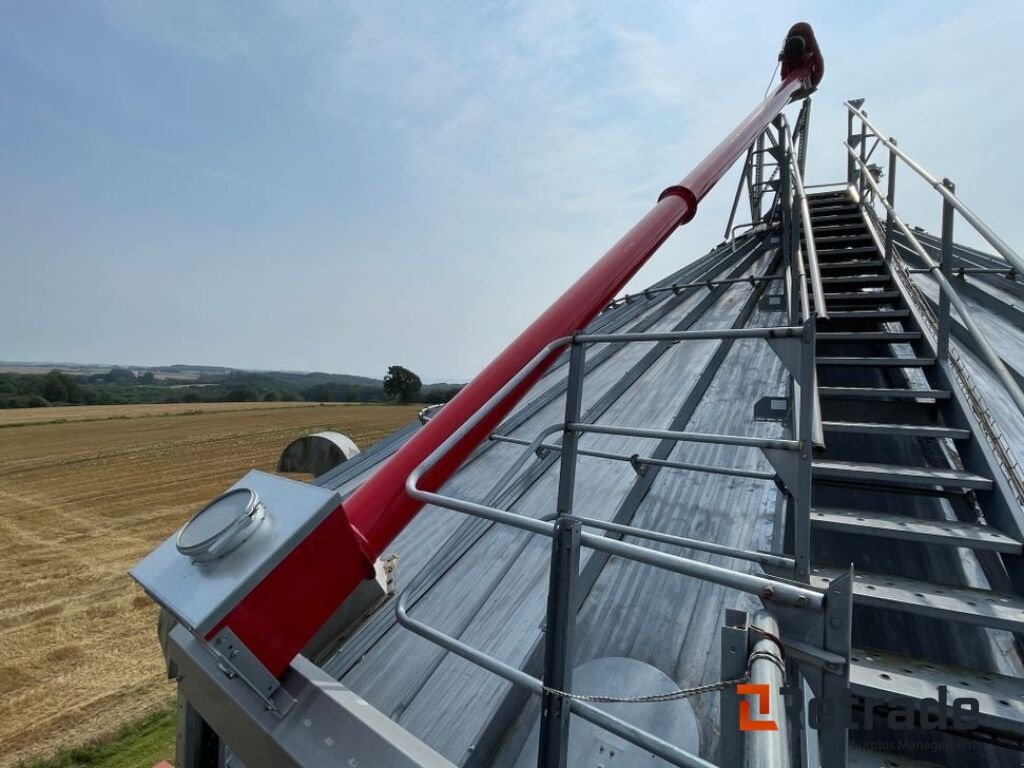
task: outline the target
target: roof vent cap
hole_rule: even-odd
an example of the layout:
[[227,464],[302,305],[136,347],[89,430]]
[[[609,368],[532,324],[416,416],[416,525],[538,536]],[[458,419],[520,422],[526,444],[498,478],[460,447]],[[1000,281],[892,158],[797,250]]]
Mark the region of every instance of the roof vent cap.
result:
[[264,506],[255,492],[243,487],[231,490],[219,496],[194,514],[178,533],[176,540],[176,548],[181,554],[191,558],[193,562],[206,562],[226,555],[246,541],[259,527],[266,515]]

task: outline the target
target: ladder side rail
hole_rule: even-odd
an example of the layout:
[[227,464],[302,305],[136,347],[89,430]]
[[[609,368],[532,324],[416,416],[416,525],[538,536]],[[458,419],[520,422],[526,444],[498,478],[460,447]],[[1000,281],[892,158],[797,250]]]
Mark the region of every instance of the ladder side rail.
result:
[[[980,355],[995,374],[1020,412],[1024,415],[1024,394],[997,353],[988,342],[983,331],[975,320],[972,313],[948,277],[917,239],[914,233],[890,205],[869,173],[862,167],[861,172],[875,197],[892,217],[893,221],[931,274],[958,313],[962,322],[977,345]],[[859,163],[856,151],[849,144],[844,142],[847,152]]]
[[[1024,259],[984,222],[955,194],[955,190],[946,186],[943,180],[936,177],[914,160],[890,137],[882,133],[868,118],[864,111],[851,100],[844,103],[848,111],[848,120],[851,127],[855,116],[867,128],[871,131],[884,146],[931,186],[1018,272],[1024,273]],[[856,167],[852,158],[848,164],[848,168]]]

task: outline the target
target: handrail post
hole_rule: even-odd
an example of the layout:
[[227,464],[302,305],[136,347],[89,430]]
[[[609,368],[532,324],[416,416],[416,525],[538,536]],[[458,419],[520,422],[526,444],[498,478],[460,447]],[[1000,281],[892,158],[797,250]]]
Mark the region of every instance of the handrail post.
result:
[[[896,174],[897,162],[898,158],[894,149],[890,147],[888,167],[888,176],[887,199],[889,206],[886,210],[885,249],[884,257],[887,262],[891,261],[894,246],[893,242],[893,238],[895,226],[893,219],[892,209],[895,204]],[[897,143],[895,139],[891,139],[893,146]]]
[[860,159],[858,178],[858,195],[860,200],[864,200],[865,190],[866,185],[865,176],[868,173],[867,168],[867,133],[868,129],[865,121],[861,120],[859,145]]
[[[951,324],[950,309],[950,296],[946,286],[953,273],[953,230],[955,210],[952,204],[947,198],[943,197],[941,235],[941,257],[940,268],[947,281],[940,281],[939,286],[940,290],[938,314],[938,328],[937,355],[940,360],[947,360],[949,351],[949,340]],[[955,194],[955,184],[948,179],[943,179],[942,185]]]
[[782,116],[773,121],[778,131],[778,144],[779,194],[780,244],[783,255],[783,265],[788,277],[787,285],[789,289],[788,323],[792,326],[796,324],[798,316],[800,286],[797,285],[799,277],[795,265],[795,249],[798,244],[794,236],[795,229],[792,208],[792,185],[790,161],[790,148]]
[[[746,733],[745,756],[745,768],[785,768],[791,765],[788,717],[783,690],[785,686],[785,669],[782,649],[775,640],[780,634],[779,625],[775,618],[764,609],[754,614],[750,622],[750,627],[763,630],[759,633],[750,633],[749,637],[755,640],[750,651],[750,680],[754,695],[760,698],[766,689],[769,700],[768,705],[768,714],[775,724],[774,728],[752,730]],[[749,711],[753,712],[754,707],[748,699]]]
[[750,200],[751,214],[751,219],[755,224],[762,220],[762,208],[764,165],[764,131],[757,138],[755,144],[753,181],[751,185],[751,196]]
[[572,513],[577,459],[577,451],[580,435],[578,431],[570,429],[568,425],[580,422],[582,410],[582,398],[585,375],[586,345],[575,340],[570,346],[565,411],[565,418],[560,459],[559,482],[556,510],[558,515],[568,515]]
[[[742,768],[744,748],[744,732],[740,731],[739,710],[739,697],[736,686],[729,686],[720,690],[719,707],[719,730],[720,734],[718,764],[720,768]],[[747,612],[726,608],[725,625],[721,627],[721,652],[720,671],[721,679],[726,680],[738,679],[746,674],[748,666],[748,643]]]
[[[851,147],[855,145],[854,140],[854,133],[853,129],[854,121],[854,114],[852,109],[848,105],[847,124],[847,144]],[[847,160],[847,184],[853,186],[856,166],[853,157],[848,155]]]
[[545,635],[545,649],[543,682],[546,689],[542,692],[538,760],[538,768],[563,768],[568,765],[568,748],[571,700],[547,689],[571,692],[576,614],[576,585],[578,573],[582,524],[577,520],[560,516],[554,522]]
[[795,566],[794,575],[797,581],[808,583],[810,571],[810,525],[812,482],[812,466],[814,446],[815,391],[815,319],[812,313],[804,321],[804,333],[801,344],[797,432],[799,447],[796,486],[793,490],[793,537]]
[[809,304],[805,302],[807,287],[806,283],[808,276],[805,270],[806,266],[800,252],[802,221],[800,214],[798,201],[794,198],[790,204],[786,206],[790,216],[789,251],[791,257],[793,281],[797,287],[793,295],[790,325],[796,325],[806,319],[805,314],[810,314]]
[[797,164],[799,173],[801,178],[805,178],[807,149],[811,110],[811,100],[809,96],[804,99],[798,120],[799,126],[799,148],[797,154]]
[[[566,517],[572,514],[579,433],[568,426],[581,420],[586,344],[575,340],[570,346],[570,353],[557,502],[557,512],[554,526],[545,635],[544,685],[562,691],[571,689],[573,658],[573,637],[576,618],[575,586],[577,578],[582,527],[580,522]],[[545,691],[542,695],[538,768],[563,768],[567,763],[570,710],[570,700]]]
[[734,222],[743,190],[744,183],[749,181],[753,151],[753,144],[748,150],[738,181],[733,203],[723,236],[724,239],[730,239]]

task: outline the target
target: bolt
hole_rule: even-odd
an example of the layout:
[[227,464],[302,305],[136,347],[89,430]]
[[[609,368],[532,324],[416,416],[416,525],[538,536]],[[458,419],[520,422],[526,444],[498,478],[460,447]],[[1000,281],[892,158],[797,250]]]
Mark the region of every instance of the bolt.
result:
[[762,591],[762,597],[765,599],[772,599],[774,595],[774,589],[770,586],[765,586]]
[[799,606],[805,606],[809,604],[809,600],[807,596],[803,595],[798,595],[796,599],[796,604]]

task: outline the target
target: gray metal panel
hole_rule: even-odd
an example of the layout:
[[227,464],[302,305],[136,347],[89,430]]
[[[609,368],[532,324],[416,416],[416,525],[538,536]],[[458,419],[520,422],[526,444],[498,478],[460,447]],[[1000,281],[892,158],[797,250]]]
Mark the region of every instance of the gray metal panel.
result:
[[[430,578],[411,614],[509,663],[528,667],[541,636],[550,544],[521,532],[485,524],[473,533],[465,517],[427,508],[393,544],[402,557],[400,590],[422,575]],[[510,696],[508,684],[387,622],[388,604],[365,625],[378,624],[379,633],[357,633],[334,659],[345,683],[456,763],[474,765],[512,766],[539,713],[535,696]],[[683,686],[718,680],[718,631],[724,606],[756,611],[756,601],[708,584],[612,559],[605,564],[579,611],[578,662],[617,654],[650,663]],[[777,489],[767,481],[674,470],[660,472],[629,522],[641,527],[751,549],[777,549]],[[584,411],[610,396],[596,423],[664,428],[685,398],[716,344],[688,341],[654,360],[624,392],[617,391],[626,372],[645,357],[640,344],[593,351],[603,362],[587,369]],[[765,395],[786,396],[786,375],[764,342],[737,341],[687,426],[687,430],[780,437],[783,425],[753,421],[752,404]],[[997,637],[992,643],[974,626],[939,626],[934,619],[886,611],[893,616],[870,625],[854,621],[861,641],[980,669],[999,667],[990,650],[1010,646]],[[825,563],[857,562],[858,568],[975,585],[978,576],[947,547],[889,540],[868,548],[823,530],[815,552]],[[583,457],[577,470],[576,510],[607,521],[636,480],[630,465]],[[699,304],[707,289],[680,298],[663,292],[606,310],[588,330],[670,329]],[[891,495],[816,486],[814,502],[936,519],[949,518],[949,501],[939,498]],[[535,517],[554,512],[558,461],[531,458],[502,496],[501,506]],[[559,366],[542,379],[507,421],[509,432],[526,438],[563,418],[565,366]],[[492,442],[463,467],[446,490],[476,501],[485,497],[522,448]],[[934,440],[888,436],[874,459],[883,464],[943,466],[945,460]],[[704,444],[677,445],[670,459],[771,470],[757,451]],[[703,313],[694,328],[722,328],[731,324],[751,287],[733,284]],[[693,700],[702,734],[702,754],[714,758],[717,748],[717,695]],[[342,467],[329,481],[347,493],[372,469],[376,447]],[[580,446],[625,452],[650,450],[656,441],[586,434]],[[841,461],[847,453],[878,437],[838,434],[828,437],[828,458]],[[857,381],[857,386],[896,387],[908,376],[922,389],[929,384],[915,372],[892,370],[881,380]],[[448,561],[436,561],[424,572],[433,555],[461,538],[465,542]],[[781,325],[782,316],[756,311],[747,326]],[[752,565],[704,553],[685,553],[745,571]],[[702,260],[703,270],[729,257],[729,250],[721,247]],[[1022,331],[1011,328],[1008,343],[1024,349]],[[1012,436],[1024,447],[1023,429]],[[993,396],[993,411],[1005,405]],[[583,552],[583,568],[593,555]]]
[[[535,644],[543,616],[549,543],[532,541],[523,533],[495,527],[488,530],[413,608],[415,616],[503,659],[519,664]],[[483,730],[505,696],[506,684],[456,658],[444,658],[434,671],[437,649],[399,629],[391,629],[365,653],[362,661],[343,678],[346,684],[364,693],[374,704],[459,763],[472,758],[476,735]],[[694,383],[703,365],[717,346],[715,342],[688,342],[671,348],[642,373],[636,383],[618,396],[597,420],[599,424],[665,426]],[[636,478],[630,466],[585,457],[580,463],[576,507],[580,513],[606,520]],[[610,358],[610,362],[588,375],[584,409],[612,387],[625,369],[644,355],[643,345],[630,345]],[[717,328],[730,325],[752,288],[745,283],[717,289],[724,294],[700,319],[695,328]],[[557,470],[549,470],[533,481],[511,508],[524,514],[541,515],[553,511]],[[586,434],[581,446],[642,453],[651,449],[655,440]],[[479,498],[488,490],[486,482],[467,477],[482,474],[493,483],[495,470],[486,471],[481,456],[462,469],[454,481],[460,483],[467,498]],[[742,379],[760,394],[783,393],[781,368],[764,342],[749,342],[762,347],[753,364],[763,371],[762,358],[775,366],[771,387],[756,379]],[[544,425],[561,420],[562,397],[541,408],[517,432],[531,437]],[[652,330],[672,328],[702,297],[699,293],[650,326]],[[745,409],[737,432],[778,435],[779,425],[754,425],[751,406]],[[430,520],[418,517],[393,548],[401,554],[403,571],[408,560],[402,542],[412,543]],[[721,610],[708,610],[709,642],[715,642]],[[741,495],[755,512],[762,508],[762,490]],[[728,449],[703,446],[728,466],[734,457]],[[718,411],[734,411],[727,393],[721,393]],[[767,467],[753,450],[748,460],[762,469]],[[771,531],[774,503],[768,508],[765,531]],[[666,656],[659,668],[672,670],[674,663]],[[716,481],[728,488],[735,479],[719,477]],[[754,325],[769,321],[768,317],[757,316]],[[400,572],[399,587],[410,582]],[[713,432],[714,418],[702,428]],[[424,667],[431,671],[427,680],[421,675]],[[764,487],[764,481],[745,481]]]
[[264,521],[245,542],[218,559],[199,563],[180,553],[176,546],[177,531],[131,569],[130,575],[161,604],[173,613],[188,627],[200,634],[205,634],[233,608],[237,601],[278,564],[321,521],[340,504],[340,498],[331,491],[308,484],[254,470],[233,485],[230,489],[247,488],[257,493],[266,510]]
[[179,691],[247,768],[333,768],[337,766],[379,766],[383,768],[451,768],[451,763],[401,729],[355,694],[299,655],[282,676],[280,685],[296,702],[284,713],[270,712],[238,676],[229,677],[222,672],[216,659],[200,641],[179,626],[170,633],[168,655],[179,671]]

